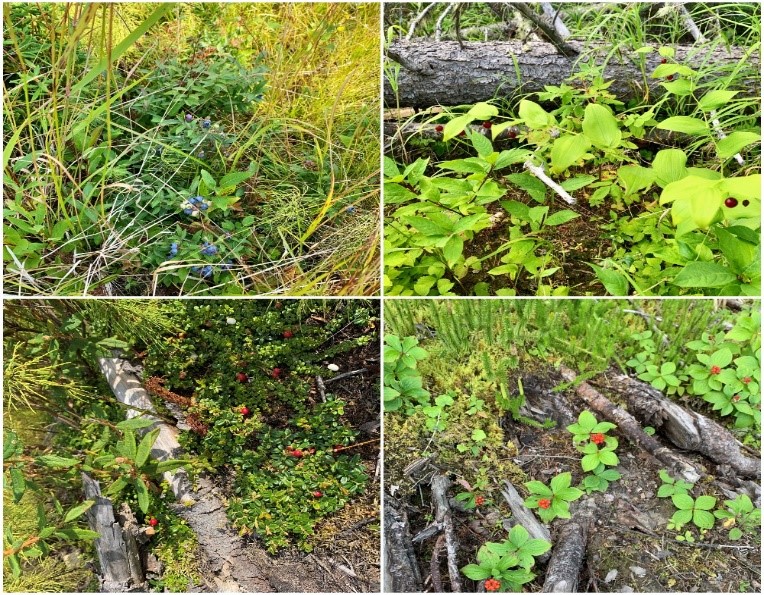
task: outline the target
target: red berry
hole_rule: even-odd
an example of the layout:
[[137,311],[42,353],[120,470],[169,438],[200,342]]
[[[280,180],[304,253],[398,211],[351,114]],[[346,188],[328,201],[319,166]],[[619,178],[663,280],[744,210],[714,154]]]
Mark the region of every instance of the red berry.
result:
[[250,414],[250,410],[246,406],[242,406],[239,411],[242,416],[247,416]]
[[750,377],[745,377],[742,379],[742,383],[746,384],[746,385],[750,383],[752,380],[752,378]]
[[303,457],[304,454],[302,450],[296,449],[291,452],[291,455],[297,458],[299,458]]
[[292,331],[288,329],[283,332],[283,337],[287,339],[291,338],[294,336]]
[[151,517],[148,522],[149,525],[153,527],[157,526],[159,523],[160,522],[156,519],[157,518]]
[[323,495],[321,491],[314,491],[313,494],[313,496],[317,498],[321,498]]
[[279,368],[274,368],[271,373],[271,376],[274,378],[278,378],[281,376],[282,372],[283,371]]
[[674,76],[673,75],[669,75],[665,78],[669,81],[673,80]]
[[711,367],[710,372],[713,375],[717,375],[721,372],[721,368],[718,366],[715,365]]
[[439,133],[442,133],[444,129],[444,126],[439,124],[435,126],[435,131]]
[[736,207],[738,203],[737,199],[730,197],[724,201],[725,206],[729,207],[727,208],[732,208]]
[[549,499],[543,498],[545,499],[540,499],[538,502],[539,507],[543,509],[547,509],[551,506],[551,502]]
[[246,383],[248,379],[247,375],[246,374],[242,372],[238,372],[236,375],[236,380],[241,383]]
[[484,504],[485,502],[485,498],[482,496],[478,496],[475,498],[475,502],[476,506],[480,506]]
[[740,399],[740,395],[735,395],[732,399],[733,402],[738,402]]
[[486,580],[484,584],[486,591],[493,592],[498,591],[501,587],[501,583],[497,580],[492,578]]
[[605,442],[605,438],[604,434],[600,433],[595,433],[591,435],[591,441],[596,444],[601,444]]
[[486,129],[491,129],[492,125],[492,122],[490,121],[486,121],[481,125]]
[[465,136],[466,134],[466,133],[463,129],[459,134],[459,136]]
[[666,64],[667,63],[667,59],[666,58],[662,58],[660,63],[662,64]]
[[742,203],[744,207],[748,207],[750,205],[750,201],[748,199],[744,199]]
[[508,137],[513,139],[517,137],[517,131],[512,129],[511,128],[508,132]]

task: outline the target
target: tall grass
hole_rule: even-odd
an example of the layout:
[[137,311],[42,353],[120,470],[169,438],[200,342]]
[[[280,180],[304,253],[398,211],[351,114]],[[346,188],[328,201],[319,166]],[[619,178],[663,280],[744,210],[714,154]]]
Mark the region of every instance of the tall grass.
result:
[[[4,77],[5,292],[23,294],[197,294],[372,294],[378,289],[378,7],[373,4],[229,4],[3,5],[5,79]],[[267,90],[247,110],[225,109],[215,117],[220,124],[218,154],[200,157],[197,145],[184,148],[165,140],[168,122],[181,121],[184,113],[165,112],[145,125],[145,108],[166,101],[174,86],[192,89],[197,79],[169,80],[162,90],[158,68],[170,58],[189,65],[223,55],[233,55],[243,68],[266,67]],[[239,200],[224,221],[183,219],[178,206],[197,187],[202,168],[217,174],[248,170],[253,176],[238,187]],[[166,250],[177,237],[218,238],[222,265],[207,280],[189,273],[189,267],[206,264],[190,253],[171,260]],[[255,225],[240,223],[247,214],[255,217]]]

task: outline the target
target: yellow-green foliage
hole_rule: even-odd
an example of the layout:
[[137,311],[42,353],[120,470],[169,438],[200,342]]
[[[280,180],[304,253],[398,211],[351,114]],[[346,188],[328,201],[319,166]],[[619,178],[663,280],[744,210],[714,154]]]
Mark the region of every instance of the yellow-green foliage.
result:
[[163,564],[162,578],[165,588],[172,592],[187,592],[191,586],[200,584],[202,579],[199,570],[199,562],[198,543],[193,531],[188,528],[185,521],[178,519],[170,529],[170,533],[152,551]]

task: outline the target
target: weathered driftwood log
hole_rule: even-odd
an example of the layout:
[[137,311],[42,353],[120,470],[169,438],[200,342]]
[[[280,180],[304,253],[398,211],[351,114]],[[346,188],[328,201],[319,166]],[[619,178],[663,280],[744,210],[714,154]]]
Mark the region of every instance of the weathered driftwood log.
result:
[[[512,512],[514,521],[524,527],[532,538],[544,540],[551,543],[551,536],[548,528],[539,522],[531,511],[525,507],[524,502],[517,491],[511,483],[505,480],[501,492],[508,504]],[[544,562],[550,557],[548,552],[538,557],[539,561]]]
[[548,565],[542,592],[559,593],[574,593],[578,591],[578,577],[586,552],[588,532],[593,516],[594,499],[588,499],[580,502],[571,519],[559,530],[550,561]]
[[413,546],[407,516],[405,512],[393,498],[386,498],[384,505],[385,559],[383,592],[421,592],[423,587],[422,579]]
[[452,482],[445,475],[435,475],[431,481],[431,496],[435,511],[435,521],[442,524],[446,550],[451,592],[462,592],[461,577],[457,563],[457,557],[459,549],[459,544],[454,527],[447,492]]
[[[581,382],[576,388],[576,394],[588,404],[595,411],[618,426],[618,431],[634,444],[643,449],[666,467],[670,475],[680,478],[691,483],[695,483],[703,476],[693,465],[669,449],[663,446],[654,438],[646,434],[643,428],[632,415],[612,402],[586,382]],[[560,371],[564,379],[569,382],[574,382],[578,376],[572,370],[562,367]]]
[[640,421],[657,429],[676,446],[683,450],[699,452],[718,464],[727,464],[744,477],[761,479],[761,459],[746,456],[742,453],[740,443],[726,428],[698,413],[687,409],[668,399],[658,390],[648,384],[624,375],[620,374],[608,378],[610,388],[626,399],[628,408]]
[[[508,96],[519,90],[525,93],[543,90],[545,85],[560,85],[578,71],[577,56],[562,56],[551,43],[514,41],[500,42],[464,42],[463,50],[457,42],[435,42],[427,40],[409,41],[400,40],[392,42],[387,51],[387,57],[401,66],[397,79],[398,97],[386,77],[384,87],[384,100],[386,106],[423,107],[445,105],[471,104],[498,96]],[[622,100],[645,98],[660,92],[659,79],[644,78],[639,62],[640,56],[626,51],[620,56],[611,57],[604,68],[603,76],[606,81],[614,81],[609,90]],[[750,65],[752,72],[758,72],[759,52],[747,54],[745,49],[732,48],[728,51],[721,47],[714,50],[713,63],[732,65],[742,61]],[[708,61],[707,54],[692,46],[676,46],[676,62],[698,68]],[[577,41],[569,43],[590,58],[588,64],[598,66],[604,64],[611,46],[589,49]],[[659,65],[661,58],[656,52],[645,56],[645,72],[650,73]],[[758,89],[758,80],[741,81],[741,89]]]
[[125,592],[144,591],[146,587],[140,555],[135,538],[128,536],[117,521],[111,501],[101,496],[100,485],[85,473],[81,474],[86,499],[95,501],[94,505],[87,511],[86,516],[91,530],[99,533],[100,537],[95,539],[94,543],[101,570],[101,592]]

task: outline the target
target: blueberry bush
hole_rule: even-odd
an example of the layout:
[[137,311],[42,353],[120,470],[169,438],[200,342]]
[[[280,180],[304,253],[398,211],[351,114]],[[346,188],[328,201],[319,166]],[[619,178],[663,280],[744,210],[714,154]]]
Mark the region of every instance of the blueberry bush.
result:
[[[366,42],[367,31],[377,31],[378,7],[302,5],[271,11],[262,4],[116,4],[75,14],[74,5],[12,5],[8,7],[8,34],[4,38],[4,261],[6,286],[21,294],[166,295],[230,295],[270,293],[369,294],[378,286],[375,245],[378,224],[376,112],[365,104],[376,95],[376,54]],[[69,35],[75,21],[80,31],[74,43]],[[341,80],[345,94],[337,98],[336,83]]]

